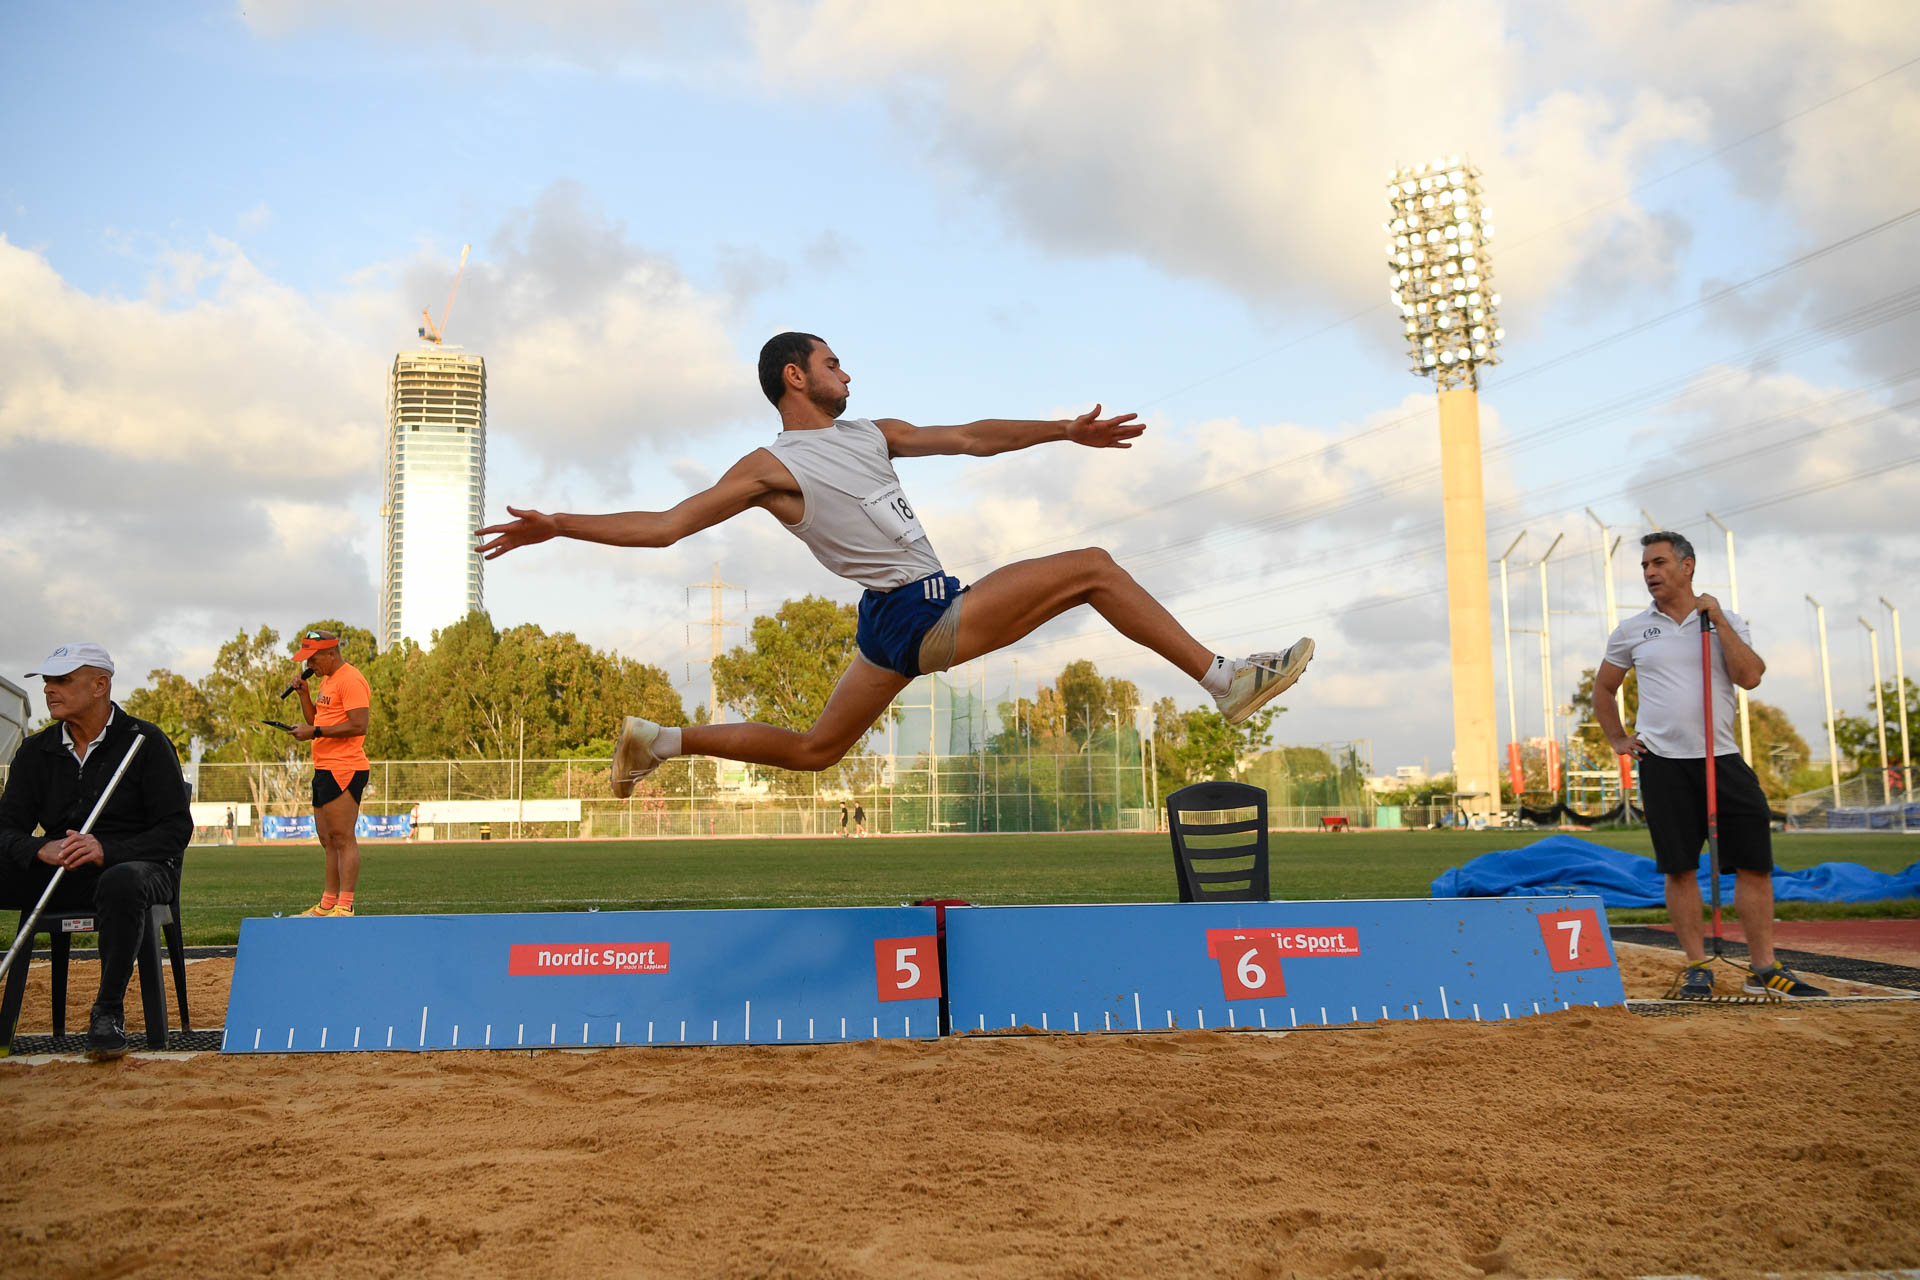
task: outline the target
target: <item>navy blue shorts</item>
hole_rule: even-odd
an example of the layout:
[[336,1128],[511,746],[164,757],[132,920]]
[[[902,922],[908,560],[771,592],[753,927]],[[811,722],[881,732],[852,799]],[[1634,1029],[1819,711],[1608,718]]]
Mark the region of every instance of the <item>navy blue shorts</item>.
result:
[[922,640],[965,589],[953,575],[934,574],[886,592],[866,589],[859,604],[856,638],[860,652],[869,662],[910,679],[919,676],[919,652]]

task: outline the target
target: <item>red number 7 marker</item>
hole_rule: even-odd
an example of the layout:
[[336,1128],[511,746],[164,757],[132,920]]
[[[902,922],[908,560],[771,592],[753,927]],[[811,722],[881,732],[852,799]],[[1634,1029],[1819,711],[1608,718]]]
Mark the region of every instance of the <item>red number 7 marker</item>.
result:
[[1609,967],[1612,962],[1595,909],[1584,909],[1541,914],[1537,917],[1551,969],[1560,972]]
[[881,1002],[937,998],[942,994],[935,936],[879,939],[874,942],[877,997]]

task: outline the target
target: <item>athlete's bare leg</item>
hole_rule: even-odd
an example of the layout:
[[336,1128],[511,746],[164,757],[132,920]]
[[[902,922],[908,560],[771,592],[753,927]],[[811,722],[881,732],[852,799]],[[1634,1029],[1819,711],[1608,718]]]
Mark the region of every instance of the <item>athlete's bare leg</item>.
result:
[[325,889],[328,894],[351,893],[356,889],[359,866],[359,853],[355,828],[359,807],[350,792],[344,792],[324,805],[315,809],[316,833],[323,847],[325,864]]
[[[1205,674],[1215,655],[1198,642],[1104,550],[1093,548],[1017,562],[987,575],[967,591],[956,640],[955,664],[1013,644],[1049,620],[1080,605],[1089,604],[1126,637],[1158,653],[1197,681]],[[799,770],[823,770],[841,759],[867,732],[909,680],[857,657],[837,684],[819,720],[804,734],[755,722],[683,728],[681,752]]]
[[868,733],[896,695],[911,682],[906,678],[873,664],[857,654],[836,685],[819,719],[804,734],[755,722],[685,727],[682,731],[682,754],[702,755],[796,770],[822,770],[837,762]]
[[1046,622],[1082,604],[1089,604],[1123,635],[1163,657],[1197,681],[1206,673],[1214,657],[1104,549],[1090,548],[1017,562],[990,573],[967,591],[959,623],[954,662],[958,664],[1011,645]]

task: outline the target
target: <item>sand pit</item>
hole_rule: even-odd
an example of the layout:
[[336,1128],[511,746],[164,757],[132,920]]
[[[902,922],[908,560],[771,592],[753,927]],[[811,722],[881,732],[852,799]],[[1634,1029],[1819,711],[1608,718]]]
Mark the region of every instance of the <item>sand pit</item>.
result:
[[[1920,1005],[1730,1008],[1666,1018],[1584,1009],[1506,1024],[1421,1023],[1272,1035],[1189,1032],[1153,1036],[969,1038],[931,1044],[262,1058],[132,1058],[113,1065],[0,1063],[1,1236],[12,1274],[105,1274],[895,1276],[1381,1276],[1730,1275],[1920,1267]],[[1672,975],[1673,952],[1620,948],[1630,996],[1657,996]],[[231,961],[193,965],[196,1024],[217,1026]],[[35,977],[38,1029],[47,1025],[43,969]],[[75,966],[82,1016],[92,975]]]

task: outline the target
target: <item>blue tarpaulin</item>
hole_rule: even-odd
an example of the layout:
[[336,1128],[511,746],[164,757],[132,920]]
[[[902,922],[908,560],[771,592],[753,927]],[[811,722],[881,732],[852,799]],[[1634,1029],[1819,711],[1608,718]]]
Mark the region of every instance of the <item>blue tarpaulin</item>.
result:
[[[1569,836],[1555,835],[1521,848],[1491,852],[1445,872],[1432,882],[1433,897],[1492,897],[1561,891],[1598,894],[1607,907],[1664,907],[1663,880],[1652,859]],[[1827,862],[1799,871],[1774,870],[1773,885],[1777,901],[1865,902],[1920,897],[1920,861],[1895,874],[1877,872],[1855,863]],[[1711,885],[1704,854],[1699,879],[1703,897],[1711,897]],[[1722,898],[1731,901],[1735,877],[1730,871],[1722,876]]]

